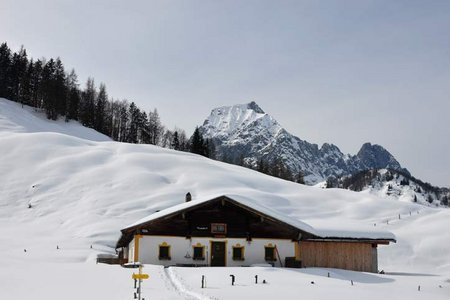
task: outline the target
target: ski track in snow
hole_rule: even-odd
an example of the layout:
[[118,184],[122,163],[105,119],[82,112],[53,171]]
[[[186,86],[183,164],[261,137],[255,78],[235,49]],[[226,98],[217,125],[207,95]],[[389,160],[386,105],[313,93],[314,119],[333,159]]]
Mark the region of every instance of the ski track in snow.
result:
[[166,282],[170,283],[170,284],[175,290],[178,294],[182,295],[184,299],[193,300],[217,300],[217,298],[212,298],[205,295],[202,295],[191,290],[184,284],[180,278],[176,276],[174,269],[175,268],[169,267],[164,269],[163,273],[164,272],[166,276],[167,280]]

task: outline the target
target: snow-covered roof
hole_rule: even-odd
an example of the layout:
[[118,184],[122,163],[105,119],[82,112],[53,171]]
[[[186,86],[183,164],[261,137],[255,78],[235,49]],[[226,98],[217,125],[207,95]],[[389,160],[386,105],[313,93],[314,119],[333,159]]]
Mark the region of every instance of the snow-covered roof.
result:
[[173,206],[154,213],[124,228],[123,230],[129,229],[164,217],[187,209],[192,208],[217,199],[221,197],[225,197],[232,201],[236,202],[241,205],[245,206],[284,223],[292,226],[302,231],[306,232],[323,239],[361,239],[390,240],[395,241],[395,237],[392,233],[384,231],[370,231],[344,230],[323,228],[317,229],[306,223],[294,218],[288,216],[275,210],[265,206],[252,199],[239,195],[225,194],[227,195],[212,195]]
[[214,195],[197,199],[187,202],[182,203],[162,210],[154,213],[124,228],[125,229],[131,228],[172,214],[181,211],[215,200],[220,197],[225,197],[247,207],[258,211],[268,216],[283,222],[292,226],[296,228],[310,233],[315,234],[314,228],[307,224],[298,220],[289,217],[249,199],[249,198],[237,195]]
[[337,229],[319,228],[316,227],[315,229],[318,236],[325,239],[358,239],[381,240],[396,241],[396,237],[393,233],[386,231],[374,230],[368,231],[348,230],[336,228]]

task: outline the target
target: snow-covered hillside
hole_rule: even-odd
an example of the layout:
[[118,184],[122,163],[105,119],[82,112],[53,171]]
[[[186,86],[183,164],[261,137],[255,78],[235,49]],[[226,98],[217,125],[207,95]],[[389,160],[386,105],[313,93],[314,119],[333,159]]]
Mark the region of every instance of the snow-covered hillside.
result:
[[366,170],[353,175],[331,180],[317,184],[318,187],[326,188],[327,187],[337,187],[357,191],[366,191],[380,197],[395,200],[418,203],[429,206],[440,206],[449,207],[450,191],[448,188],[441,188],[433,186],[429,183],[425,183],[405,173],[396,170],[380,169],[373,170]]
[[363,170],[377,168],[387,168],[408,171],[402,168],[400,164],[387,150],[380,146],[365,143],[356,155],[343,154],[336,145],[325,143],[319,148],[317,144],[312,144],[291,134],[280,125],[271,115],[266,113],[255,102],[215,108],[199,128],[204,137],[212,139],[216,147],[217,155],[220,160],[239,164],[244,163],[255,168],[261,160],[267,164],[273,165],[280,159],[294,176],[301,171],[307,184],[315,184],[326,179],[331,176],[336,177],[353,174]]
[[[369,193],[359,193],[338,189],[321,189],[300,185],[271,177],[243,168],[210,160],[203,157],[147,145],[138,145],[113,142],[90,130],[73,123],[47,121],[43,115],[6,100],[0,100],[0,299],[124,299],[132,297],[131,271],[117,266],[95,265],[95,258],[98,253],[113,253],[120,229],[158,210],[184,201],[185,192],[192,192],[193,199],[221,194],[239,194],[317,227],[329,227],[390,230],[397,236],[398,244],[379,247],[379,268],[389,273],[384,275],[358,273],[338,270],[310,269],[243,268],[239,269],[172,268],[164,269],[158,266],[146,266],[144,270],[150,274],[150,279],[143,284],[145,299],[239,299],[256,297],[266,300],[282,294],[291,299],[297,292],[314,299],[332,295],[335,299],[343,299],[350,295],[371,299],[391,296],[396,299],[447,299],[450,295],[450,233],[448,229],[450,210],[423,206],[412,203],[380,198]],[[255,274],[268,280],[268,284],[255,286],[251,282]],[[231,287],[228,282],[230,272],[236,273],[238,286]],[[201,290],[199,286],[201,275],[207,275],[207,288]]]
[[28,106],[23,107],[18,103],[7,100],[3,98],[0,98],[0,134],[9,133],[14,133],[51,132],[59,133],[77,137],[94,141],[111,141],[110,138],[92,129],[83,126],[79,123],[75,121],[66,122],[62,119],[54,121],[43,118],[43,114],[36,109]]

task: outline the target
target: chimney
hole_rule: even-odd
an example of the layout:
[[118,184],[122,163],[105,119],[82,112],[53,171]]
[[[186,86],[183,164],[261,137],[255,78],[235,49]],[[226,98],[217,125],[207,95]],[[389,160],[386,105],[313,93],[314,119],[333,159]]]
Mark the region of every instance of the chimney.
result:
[[192,200],[192,196],[191,196],[190,192],[188,192],[185,197],[185,202],[190,202]]

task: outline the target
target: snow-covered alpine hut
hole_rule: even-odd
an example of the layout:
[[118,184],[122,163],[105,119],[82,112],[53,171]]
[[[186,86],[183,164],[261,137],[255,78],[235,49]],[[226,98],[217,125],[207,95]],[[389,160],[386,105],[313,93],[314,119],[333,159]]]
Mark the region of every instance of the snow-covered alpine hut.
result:
[[232,195],[226,195],[203,199],[192,200],[189,193],[185,202],[154,213],[147,217],[121,230],[122,234],[116,246],[122,261],[149,264],[189,266],[248,266],[254,264],[270,264],[283,267],[326,267],[371,272],[377,272],[377,245],[395,242],[395,236],[388,232],[346,232],[335,229],[327,231],[316,229],[305,223],[263,206],[248,198]]

